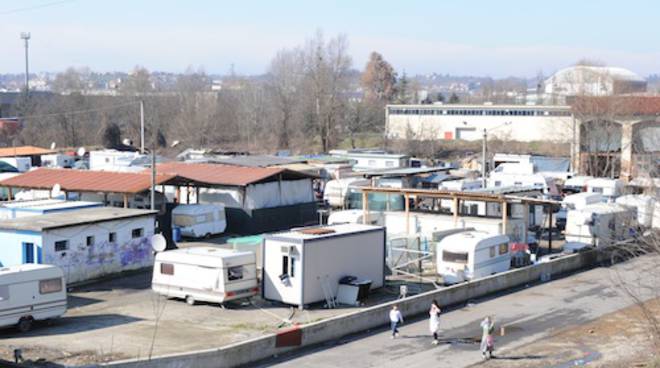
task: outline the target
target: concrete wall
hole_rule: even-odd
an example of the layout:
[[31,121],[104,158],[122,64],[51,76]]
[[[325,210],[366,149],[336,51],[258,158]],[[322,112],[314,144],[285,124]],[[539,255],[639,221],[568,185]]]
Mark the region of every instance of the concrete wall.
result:
[[539,280],[543,276],[555,276],[585,268],[605,259],[606,255],[601,252],[590,251],[561,258],[550,262],[515,270],[438,290],[432,291],[407,298],[335,317],[300,327],[302,335],[302,343],[300,347],[276,348],[277,335],[273,334],[214,349],[156,357],[151,360],[130,360],[107,363],[102,366],[121,368],[142,368],[161,367],[172,368],[195,367],[234,367],[251,363],[307,346],[318,344],[370,329],[382,327],[388,324],[388,312],[393,304],[397,304],[405,317],[410,317],[427,312],[430,304],[435,299],[443,306],[456,304]]

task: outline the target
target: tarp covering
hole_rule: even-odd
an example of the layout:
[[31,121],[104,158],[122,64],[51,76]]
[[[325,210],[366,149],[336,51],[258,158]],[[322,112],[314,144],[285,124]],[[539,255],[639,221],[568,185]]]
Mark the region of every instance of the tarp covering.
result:
[[534,166],[536,172],[568,172],[570,165],[570,159],[562,157],[553,157],[533,156],[531,159]]
[[256,209],[269,208],[312,202],[314,201],[311,179],[303,179],[299,180],[290,180],[248,185],[245,190],[245,199],[241,190],[237,188],[235,189],[200,189],[200,203],[223,203],[226,207],[237,208],[241,208],[247,211]]

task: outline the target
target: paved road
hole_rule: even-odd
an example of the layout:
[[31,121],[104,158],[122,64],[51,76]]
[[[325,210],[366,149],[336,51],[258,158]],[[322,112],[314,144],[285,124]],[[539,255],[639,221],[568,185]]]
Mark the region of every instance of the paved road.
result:
[[480,336],[479,321],[489,314],[496,316],[496,327],[505,326],[505,336],[496,336],[496,355],[503,358],[514,359],[529,358],[531,363],[533,357],[523,357],[515,355],[515,348],[532,343],[542,343],[542,338],[565,326],[583,323],[630,305],[632,301],[621,294],[612,285],[616,276],[633,277],[636,263],[649,261],[637,259],[611,268],[598,268],[558,280],[513,292],[499,297],[480,301],[462,308],[446,311],[441,318],[442,343],[437,346],[432,345],[428,330],[428,320],[419,319],[403,326],[400,339],[392,340],[385,329],[331,344],[291,357],[286,357],[264,363],[260,366],[289,367],[404,367],[408,368],[449,367],[463,367],[480,362],[479,346],[473,339]]

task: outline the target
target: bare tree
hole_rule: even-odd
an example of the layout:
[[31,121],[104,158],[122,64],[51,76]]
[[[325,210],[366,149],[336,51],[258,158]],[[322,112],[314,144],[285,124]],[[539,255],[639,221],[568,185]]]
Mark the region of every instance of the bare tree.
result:
[[275,56],[271,62],[267,76],[267,87],[277,111],[277,123],[276,128],[279,148],[286,149],[290,147],[291,141],[290,136],[293,123],[300,111],[299,109],[302,98],[302,84],[305,76],[304,55],[300,49],[294,49],[290,50],[280,50]]

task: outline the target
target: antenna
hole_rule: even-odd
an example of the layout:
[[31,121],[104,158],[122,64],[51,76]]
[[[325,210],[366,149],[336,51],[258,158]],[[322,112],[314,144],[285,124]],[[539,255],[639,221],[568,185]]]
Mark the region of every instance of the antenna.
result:
[[165,250],[166,248],[167,242],[165,238],[162,234],[156,234],[151,237],[151,241],[152,249],[156,252],[161,252]]

